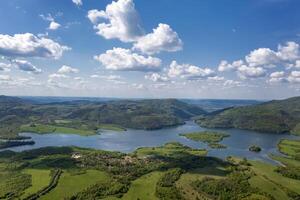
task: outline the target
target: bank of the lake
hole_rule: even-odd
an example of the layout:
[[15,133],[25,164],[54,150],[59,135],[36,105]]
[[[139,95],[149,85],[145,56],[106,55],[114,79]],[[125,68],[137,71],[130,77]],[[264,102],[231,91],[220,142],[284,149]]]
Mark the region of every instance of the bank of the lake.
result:
[[[38,148],[48,146],[76,146],[81,147],[123,152],[127,153],[135,150],[140,147],[149,147],[160,146],[168,142],[175,141],[194,148],[208,149],[208,155],[223,158],[230,156],[245,157],[249,159],[261,160],[273,163],[276,163],[267,155],[274,154],[279,154],[277,147],[278,142],[282,139],[295,139],[300,137],[286,134],[276,134],[260,133],[252,131],[248,131],[235,129],[219,130],[202,128],[192,121],[188,121],[184,125],[157,130],[153,130],[149,131],[145,130],[137,130],[129,129],[121,134],[117,131],[107,130],[101,132],[101,134],[88,136],[84,136],[73,134],[49,134],[21,133],[22,136],[30,136],[35,143],[34,145],[29,145],[7,148],[14,151],[20,151]],[[227,146],[227,149],[213,149],[203,142],[199,142],[188,139],[179,134],[186,133],[203,131],[205,130],[218,131],[229,135],[230,136],[225,138],[219,143]],[[252,145],[257,145],[262,148],[261,152],[250,152],[248,147]]]

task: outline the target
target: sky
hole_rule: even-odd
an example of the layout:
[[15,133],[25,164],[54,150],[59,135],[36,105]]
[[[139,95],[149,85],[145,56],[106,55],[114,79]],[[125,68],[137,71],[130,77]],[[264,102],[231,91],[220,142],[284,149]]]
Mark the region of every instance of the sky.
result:
[[227,99],[280,99],[300,95],[300,0],[203,0],[199,1],[193,0],[178,1],[170,0],[24,0],[1,0],[0,5],[0,94],[19,96],[77,96],[135,98],[196,98]]

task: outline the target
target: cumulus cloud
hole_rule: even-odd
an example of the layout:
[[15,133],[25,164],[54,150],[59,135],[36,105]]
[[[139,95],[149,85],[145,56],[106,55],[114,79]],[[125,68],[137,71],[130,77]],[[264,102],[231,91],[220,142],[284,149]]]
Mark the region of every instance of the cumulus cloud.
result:
[[299,48],[299,44],[298,44],[294,42],[290,41],[291,42],[287,42],[285,46],[281,45],[278,46],[278,50],[277,55],[281,60],[285,61],[292,62],[300,57]]
[[234,61],[232,64],[228,63],[228,61],[224,60],[222,60],[219,65],[218,67],[218,71],[222,72],[227,71],[237,70],[238,68],[244,64],[243,60]]
[[[290,41],[285,43],[284,45],[279,44],[276,50],[272,50],[268,48],[259,48],[252,51],[247,55],[246,55],[244,60],[240,60],[229,63],[228,61],[224,60],[221,61],[218,67],[218,71],[222,72],[229,71],[236,71],[240,78],[244,79],[251,78],[257,78],[265,76],[270,68],[280,67],[284,66],[288,69],[293,68],[300,68],[300,55],[299,44]],[[285,82],[287,79],[283,77],[274,77],[275,75],[279,75],[279,73],[274,73],[267,82],[271,83],[280,82]],[[293,77],[290,78],[293,80]]]
[[82,1],[83,0],[72,0],[72,2],[78,6],[81,6],[83,4]]
[[116,1],[113,1],[111,4],[107,5],[105,11],[103,10],[99,11],[95,10],[90,10],[88,13],[88,17],[93,24],[94,22],[94,28],[97,29],[97,34],[102,36],[107,39],[112,39],[116,38],[124,42],[130,42],[134,41],[143,34],[143,29],[141,28],[139,16],[136,10],[134,5],[133,0],[120,0]]
[[288,77],[287,78],[288,81],[292,83],[300,83],[300,71],[292,71]]
[[[42,15],[39,15],[43,20],[51,22],[50,23],[48,29],[51,30],[56,30],[61,27],[61,25],[55,21],[54,17],[50,14],[46,14],[48,15],[40,14]],[[56,16],[60,16],[62,15],[61,11],[60,13],[56,14]]]
[[70,48],[66,46],[61,45],[58,43],[50,39],[41,37],[41,38],[34,35],[30,33],[27,33],[23,34],[16,34],[12,36],[8,35],[4,35],[0,34],[0,55],[6,56],[9,57],[39,57],[52,58],[57,59],[61,57],[65,51],[70,50]]
[[48,29],[52,30],[56,30],[60,27],[62,26],[58,23],[54,21],[53,21],[51,22],[50,23]]
[[16,67],[20,70],[36,74],[38,74],[42,72],[42,70],[38,68],[29,62],[30,61],[24,60],[20,60],[16,59],[11,61],[14,66]]
[[61,80],[64,79],[65,79],[70,77],[64,74],[53,73],[53,74],[48,75],[47,86],[57,88],[69,88],[69,86],[65,84],[65,80],[62,84]]
[[136,53],[134,53],[130,50],[128,49],[118,48],[114,48],[111,50],[107,50],[106,53],[98,55],[99,56],[94,56],[94,60],[95,59],[101,63],[106,69],[110,70],[131,71],[158,71],[161,64],[161,60],[157,58],[149,56],[143,56]]
[[96,23],[103,18],[105,18],[106,14],[105,11],[101,10],[103,11],[100,11],[96,9],[91,9],[93,10],[89,10],[88,13],[87,17],[88,17],[90,21],[94,24],[98,24]]
[[117,1],[113,1],[111,4],[107,5],[105,10],[99,10],[95,9],[89,10],[87,16],[92,23],[94,24],[94,28],[97,30],[97,34],[102,36],[107,39],[118,39],[124,42],[133,42],[133,49],[138,50],[142,52],[147,54],[151,54],[158,53],[162,51],[172,52],[182,50],[183,43],[176,32],[167,24],[160,23],[154,30],[153,28],[153,33],[145,34],[140,21],[139,15],[135,8],[133,0],[119,0]]
[[168,72],[168,76],[173,78],[178,77],[188,79],[201,79],[215,76],[215,72],[212,69],[208,68],[201,68],[197,66],[188,64],[179,64],[175,61],[172,61],[169,68]]
[[146,35],[142,37],[140,37],[134,45],[134,49],[137,49],[144,53],[151,54],[158,53],[162,51],[172,52],[181,50],[183,45],[183,43],[176,32],[172,30],[172,29],[169,25],[160,23],[156,29],[153,29],[153,32]]
[[65,65],[63,65],[57,72],[61,74],[65,74],[78,73],[79,71],[79,69],[75,68]]
[[145,75],[145,79],[150,80],[154,82],[165,82],[169,81],[169,78],[167,76],[161,75],[157,73],[150,73],[152,74],[147,74]]
[[260,48],[250,52],[250,54],[245,57],[246,60],[250,67],[263,66],[274,67],[277,62],[278,64],[279,60],[279,59],[275,51],[272,50],[268,48]]
[[285,82],[287,81],[285,77],[285,72],[283,71],[277,71],[270,74],[270,79],[267,81],[272,84],[273,83],[280,83]]
[[294,65],[296,61],[300,58],[299,44],[298,44],[294,42],[291,41],[287,42],[283,45],[279,44],[276,52],[268,48],[261,48],[254,50],[248,55],[244,58],[250,66],[254,67],[258,66],[265,67],[275,67],[279,65],[292,66]]
[[254,67],[243,65],[242,66],[238,68],[238,71],[239,77],[243,79],[252,78],[264,77],[266,74],[266,70],[261,67]]

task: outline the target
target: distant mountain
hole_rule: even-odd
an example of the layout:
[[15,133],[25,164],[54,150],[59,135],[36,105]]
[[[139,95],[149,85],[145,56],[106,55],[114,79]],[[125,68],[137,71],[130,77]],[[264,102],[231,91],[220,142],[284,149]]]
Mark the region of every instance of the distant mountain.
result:
[[[15,97],[0,96],[0,138],[16,137],[20,126],[24,124],[41,124],[66,126],[72,128],[82,128],[91,130],[95,130],[102,124],[116,124],[127,128],[144,129],[155,129],[182,124],[187,120],[193,117],[206,114],[204,110],[195,105],[191,105],[175,99],[162,99],[140,100],[116,100],[103,102],[83,100],[78,100],[62,102],[40,103],[27,99],[23,99]],[[67,124],[58,124],[58,121],[66,120],[70,122]]]
[[248,100],[240,99],[242,100],[236,99],[179,99],[182,101],[189,104],[196,105],[209,112],[211,112],[223,109],[230,107],[236,107],[243,106],[259,104],[265,101],[253,100]]
[[257,105],[245,106],[234,108],[226,109],[222,111],[212,113],[196,121],[201,125],[205,127],[222,128],[237,128],[242,129],[253,130],[263,132],[281,133],[285,132],[289,132],[297,134],[300,134],[300,97],[295,97],[284,100],[276,100],[263,103]]
[[206,114],[204,110],[196,106],[185,103],[175,99],[153,99],[149,100],[143,100],[129,101],[125,100],[108,102],[104,103],[96,103],[88,105],[89,106],[83,104],[77,107],[77,109],[69,113],[66,117],[74,120],[91,121],[97,121],[103,123],[111,123],[120,125],[126,127],[130,128],[145,129],[154,129],[181,124],[186,120],[196,116]]
[[12,106],[23,105],[29,102],[27,101],[17,97],[12,97],[8,96],[0,95],[0,106],[1,106],[0,108],[6,106]]

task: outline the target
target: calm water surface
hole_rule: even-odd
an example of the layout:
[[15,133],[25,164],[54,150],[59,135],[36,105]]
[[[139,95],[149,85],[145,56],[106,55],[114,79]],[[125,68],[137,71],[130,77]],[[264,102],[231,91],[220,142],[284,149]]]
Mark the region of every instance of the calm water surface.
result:
[[[187,122],[186,124],[181,126],[157,130],[148,131],[144,130],[136,130],[130,129],[124,132],[106,131],[102,131],[100,135],[87,136],[83,136],[72,134],[45,134],[41,135],[32,133],[21,133],[21,135],[30,136],[35,141],[35,145],[29,145],[10,148],[6,148],[15,151],[20,151],[38,148],[48,146],[74,146],[90,148],[126,152],[133,152],[136,148],[145,146],[149,147],[162,145],[167,142],[176,141],[194,148],[205,148],[209,150],[208,155],[223,158],[231,155],[234,156],[245,157],[249,159],[263,160],[268,162],[275,163],[275,162],[267,156],[271,153],[279,154],[276,148],[277,143],[283,138],[294,139],[300,139],[300,137],[284,134],[272,134],[234,129],[218,130],[230,134],[230,137],[225,138],[221,143],[226,145],[227,149],[212,149],[202,142],[196,142],[179,136],[180,133],[184,133],[205,130],[213,130],[199,127],[198,125],[193,122]],[[249,146],[254,144],[259,145],[263,150],[258,153],[248,151]]]

